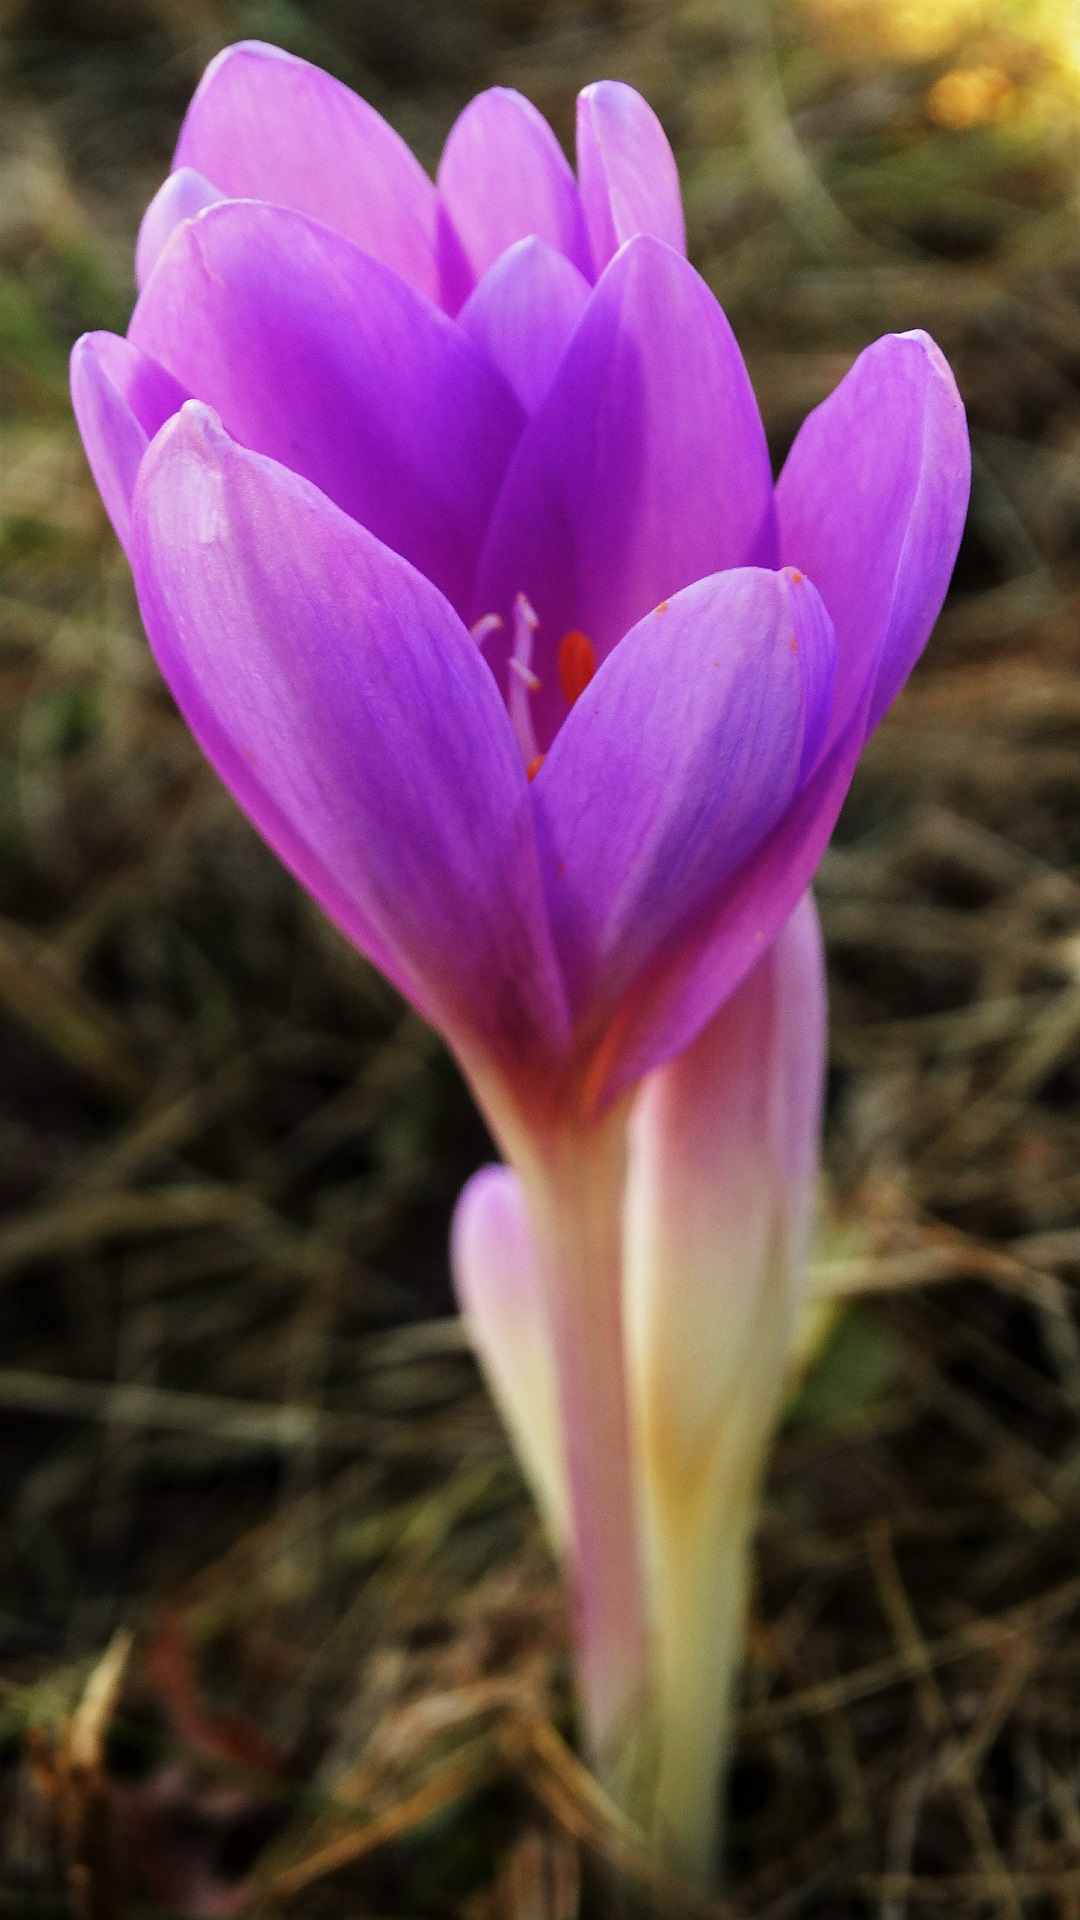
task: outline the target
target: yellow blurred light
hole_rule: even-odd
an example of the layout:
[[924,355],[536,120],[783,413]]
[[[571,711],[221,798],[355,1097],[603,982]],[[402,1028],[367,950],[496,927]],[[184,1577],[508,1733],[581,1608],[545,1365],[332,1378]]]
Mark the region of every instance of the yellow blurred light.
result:
[[947,68],[929,89],[926,106],[932,119],[942,126],[961,129],[1004,120],[1072,123],[1080,96],[1080,0],[796,0],[839,55],[861,61],[870,56],[910,66],[941,64]]
[[880,7],[880,30],[889,50],[902,59],[913,60],[931,59],[946,52],[965,34],[977,25],[983,10],[980,0],[899,0],[899,4]]
[[939,77],[927,94],[927,111],[936,124],[949,129],[964,130],[1002,118],[1014,102],[1015,88],[1007,75],[999,68],[987,64],[963,68],[954,68]]
[[929,60],[948,52],[960,38],[977,28],[987,8],[987,0],[804,0],[804,5],[827,30],[844,32],[898,60]]

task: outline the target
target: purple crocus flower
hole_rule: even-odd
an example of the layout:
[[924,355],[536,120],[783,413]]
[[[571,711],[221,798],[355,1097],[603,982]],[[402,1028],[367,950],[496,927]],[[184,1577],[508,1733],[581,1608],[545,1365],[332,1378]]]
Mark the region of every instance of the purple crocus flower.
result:
[[601,82],[580,96],[576,179],[544,119],[519,94],[497,89],[473,99],[450,132],[435,184],[378,114],[326,74],[274,48],[245,43],[212,61],[183,123],[173,172],[145,215],[138,243],[139,295],[127,336],[86,335],[73,352],[73,400],[92,469],[134,572],[142,617],[165,678],[200,745],[258,829],[341,929],[448,1038],[524,1185],[554,1341],[584,1707],[594,1753],[610,1748],[640,1692],[644,1639],[622,1355],[620,1218],[628,1095],[641,1079],[695,1040],[789,920],[823,852],[864,740],[921,652],[946,590],[965,514],[969,462],[962,406],[943,356],[923,333],[889,336],[870,348],[804,426],[775,488],[754,396],[735,340],[714,295],[687,262],[676,170],[656,116],[628,86]]

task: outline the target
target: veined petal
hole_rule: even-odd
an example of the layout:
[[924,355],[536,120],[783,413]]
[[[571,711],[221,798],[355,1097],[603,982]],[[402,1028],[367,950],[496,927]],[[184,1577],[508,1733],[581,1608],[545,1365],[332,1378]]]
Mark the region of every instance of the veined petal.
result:
[[130,548],[132,496],[139,467],[150,440],[165,421],[182,406],[188,395],[163,368],[129,341],[106,331],[82,335],[73,348],[70,368],[72,403],[90,467],[115,532],[126,551]]
[[473,1176],[458,1199],[452,1231],[452,1268],[458,1300],[472,1344],[555,1546],[563,1548],[568,1534],[567,1493],[549,1309],[518,1175],[505,1166],[488,1166]]
[[194,394],[215,407],[232,437],[296,470],[433,580],[455,604],[465,604],[490,507],[521,428],[522,412],[503,378],[459,328],[378,261],[318,223],[282,208],[232,200],[210,208],[173,235],[135,309],[129,334]]
[[548,392],[559,364],[589,298],[590,285],[566,257],[536,237],[517,241],[490,267],[460,311],[459,324],[504,375],[527,414],[533,413]]
[[[641,236],[622,249],[596,286],[546,398],[525,429],[499,497],[481,561],[472,618],[496,611],[509,623],[516,594],[524,591],[540,616],[536,668],[544,685],[534,704],[541,745],[547,744],[565,712],[554,667],[554,651],[565,631],[584,630],[601,659],[659,600],[718,570],[750,563],[773,563],[772,481],[767,448],[753,393],[733,334],[711,291],[683,258],[658,241]],[[496,638],[488,653],[499,672],[509,652]]]
[[283,50],[257,41],[246,41],[224,49],[210,62],[188,109],[174,157],[174,167],[193,167],[213,181],[231,198],[254,198],[297,209],[337,230],[435,300],[439,294],[439,271],[436,259],[437,198],[434,186],[406,144],[370,105],[323,70]]
[[594,1101],[602,1106],[690,1044],[769,947],[814,877],[847,793],[865,737],[866,698],[846,730],[824,755],[814,755],[815,770],[764,843],[752,854],[712,912],[669,954],[660,958],[625,999],[594,1061],[591,1082]]
[[677,166],[662,125],[645,99],[631,87],[618,81],[601,81],[586,87],[578,97],[577,156],[581,198],[588,227],[595,273],[600,273],[621,244],[638,234],[651,234],[684,254],[686,249],[685,226]]
[[136,284],[140,290],[146,283],[160,255],[176,227],[226,196],[194,168],[184,166],[169,175],[148,206],[141,222],[136,244],[135,261]]
[[208,408],[190,403],[156,440],[141,468],[134,509],[134,570],[144,622],[165,678],[201,747],[258,829],[338,925],[452,1039],[497,1062],[528,1061],[540,1040],[557,1045],[564,1021],[541,898],[524,774],[504,707],[472,639],[435,587],[296,475],[232,443]]
[[586,275],[590,269],[589,246],[575,177],[547,121],[531,102],[514,90],[497,86],[474,97],[459,116],[447,137],[437,175],[440,201],[467,265],[469,281],[461,287],[462,297],[511,244],[532,235],[547,242]]
[[[827,719],[833,653],[828,619],[810,582],[758,569],[740,569],[697,582],[641,622],[611,654],[573,708],[532,785],[537,831],[556,942],[579,1030],[599,1048],[601,1081],[612,1071],[600,1036],[618,1030],[659,968],[676,967],[782,820],[796,796],[801,769]],[[721,986],[708,1012],[725,996]]]
[[901,687],[929,637],[950,581],[966,515],[970,476],[970,456],[964,409],[946,360],[927,334],[888,335],[864,351],[832,394],[808,417],[795,441],[776,488],[782,559],[809,572],[820,590],[834,622],[838,648],[838,684],[832,738],[843,732],[870,676],[875,684],[867,722],[873,728]]

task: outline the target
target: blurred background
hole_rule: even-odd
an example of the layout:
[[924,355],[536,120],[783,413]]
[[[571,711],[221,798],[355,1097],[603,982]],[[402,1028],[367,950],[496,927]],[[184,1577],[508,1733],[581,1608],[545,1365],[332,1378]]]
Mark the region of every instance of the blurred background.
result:
[[66,353],[82,329],[126,326],[137,216],[166,171],[184,105],[207,58],[235,37],[266,37],[326,66],[374,101],[430,164],[464,99],[496,81],[524,89],[569,139],[575,90],[595,76],[623,76],[650,95],[681,158],[693,256],[725,303],[746,352],[777,458],[862,345],[885,330],[927,326],[950,356],[972,414],[976,491],[954,590],[927,657],[867,757],[820,880],[833,1000],[826,1229],[815,1281],[826,1307],[770,1473],[731,1813],[730,1915],[1080,1917],[1080,760],[1080,10],[1073,0],[667,0],[101,0],[6,0],[0,94],[0,1154],[0,1912],[87,1917],[264,1912],[563,1920],[598,1911],[597,1865],[615,1851],[629,1877],[623,1912],[657,1911],[631,1847],[606,1827],[569,1747],[559,1592],[522,1488],[451,1317],[445,1234],[455,1192],[489,1147],[442,1049],[322,922],[220,793],[173,713],[141,639],[125,567],[87,474],[67,406]]

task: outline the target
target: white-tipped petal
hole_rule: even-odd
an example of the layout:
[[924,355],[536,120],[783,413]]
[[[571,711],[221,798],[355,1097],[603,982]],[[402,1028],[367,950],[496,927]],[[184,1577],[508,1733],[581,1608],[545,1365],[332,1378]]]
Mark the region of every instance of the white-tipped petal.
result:
[[555,1548],[562,1551],[567,1537],[567,1496],[559,1423],[557,1389],[547,1309],[518,1176],[506,1167],[490,1165],[473,1176],[458,1199],[452,1234],[452,1269],[458,1300],[471,1341]]

